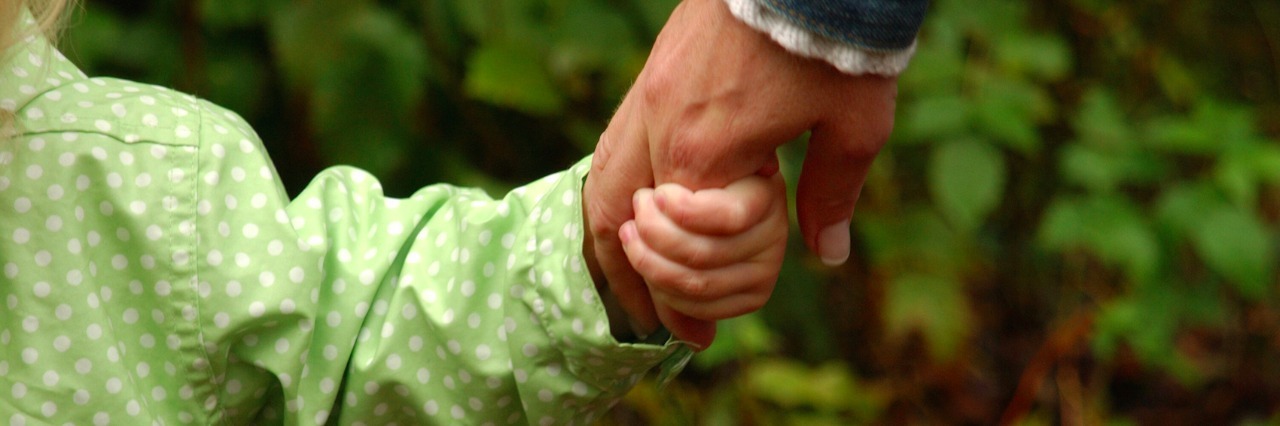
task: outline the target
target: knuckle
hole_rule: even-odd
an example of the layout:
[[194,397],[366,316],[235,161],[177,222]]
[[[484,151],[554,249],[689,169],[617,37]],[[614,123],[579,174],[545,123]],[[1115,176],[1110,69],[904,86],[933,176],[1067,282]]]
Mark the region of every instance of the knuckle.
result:
[[677,171],[687,171],[693,166],[698,164],[701,159],[705,159],[707,146],[706,139],[695,133],[688,131],[682,131],[672,143],[667,148],[667,153],[666,158],[671,169]]
[[678,292],[683,296],[692,299],[703,299],[709,292],[709,283],[707,277],[702,274],[696,273],[682,274],[674,283]]
[[688,228],[692,221],[696,219],[696,215],[688,211],[688,206],[678,203],[668,203],[664,213],[673,223],[683,228]]
[[596,202],[588,202],[586,205],[587,214],[589,217],[589,225],[590,231],[595,238],[608,241],[612,241],[617,239],[616,233],[621,224],[626,220],[619,220],[622,216],[606,207],[604,203]]
[[687,245],[683,260],[686,265],[693,268],[701,268],[713,266],[716,254],[714,249],[704,244],[695,244]]
[[708,307],[703,304],[696,304],[688,308],[684,314],[695,319],[703,321],[716,321],[725,318],[723,315],[721,315],[712,308]]
[[856,199],[851,197],[847,194],[833,193],[808,189],[802,189],[797,194],[798,203],[803,204],[803,208],[800,212],[802,221],[806,212],[842,212],[847,211],[851,212]]
[[599,138],[595,149],[591,167],[591,172],[603,172],[612,156],[615,149],[612,142],[613,138],[610,137],[610,133],[607,129]]
[[648,280],[652,274],[648,271],[652,268],[653,261],[649,253],[645,250],[630,249],[626,251],[626,255],[633,268]]
[[863,162],[876,157],[887,142],[891,133],[891,129],[880,129],[874,126],[863,130],[862,137],[854,143],[845,144],[841,149],[834,150],[832,154],[836,156],[834,160],[844,164],[849,164]]
[[724,231],[730,233],[736,233],[750,228],[752,224],[752,208],[746,200],[739,200],[727,205],[723,220]]
[[710,123],[700,117],[699,107],[695,107],[693,112],[684,116],[679,128],[673,131],[671,140],[667,141],[660,156],[666,161],[673,181],[682,184],[700,183],[706,176],[702,176],[713,163],[733,157],[735,145],[732,141],[737,140],[736,136],[730,132],[718,129],[713,130],[714,123]]
[[666,70],[666,67],[655,67],[647,69],[642,79],[636,87],[642,100],[645,105],[662,105],[670,98],[675,85],[678,81],[673,73]]
[[646,217],[642,212],[637,212],[635,222],[636,231],[639,237],[649,246],[665,254],[662,242],[666,240],[664,233],[660,226],[651,218]]

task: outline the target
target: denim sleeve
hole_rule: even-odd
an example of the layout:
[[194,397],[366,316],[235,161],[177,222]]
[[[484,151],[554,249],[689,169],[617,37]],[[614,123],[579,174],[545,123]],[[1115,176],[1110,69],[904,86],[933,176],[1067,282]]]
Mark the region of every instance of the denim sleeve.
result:
[[873,51],[895,51],[909,48],[913,43],[924,18],[929,0],[757,0],[762,4],[800,27],[831,39]]

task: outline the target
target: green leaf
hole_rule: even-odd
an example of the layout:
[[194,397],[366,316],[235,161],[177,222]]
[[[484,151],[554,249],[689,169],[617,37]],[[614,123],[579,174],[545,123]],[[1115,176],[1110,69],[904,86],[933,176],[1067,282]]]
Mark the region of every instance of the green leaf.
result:
[[466,33],[483,44],[497,43],[519,45],[526,48],[544,48],[548,40],[548,24],[546,17],[547,2],[543,0],[468,0],[454,3],[457,18]]
[[1166,96],[1179,103],[1186,103],[1198,97],[1199,89],[1197,79],[1181,62],[1166,52],[1156,55],[1154,72],[1156,79]]
[[492,0],[475,0],[471,1],[449,2],[455,7],[456,19],[464,33],[476,39],[485,40],[491,26],[498,26],[492,17],[498,5],[498,1]]
[[1280,141],[1267,141],[1262,144],[1258,145],[1255,153],[1251,156],[1253,169],[1258,176],[1260,180],[1276,185],[1280,185]]
[[552,115],[562,110],[565,103],[545,67],[541,57],[530,51],[506,45],[486,45],[474,52],[468,62],[468,70],[465,85],[467,94],[473,98],[497,105],[513,108],[533,115]]
[[698,367],[708,370],[740,358],[748,358],[766,353],[776,348],[776,338],[772,330],[766,325],[759,313],[741,316],[717,322],[717,337],[710,347],[700,353],[693,360]]
[[963,229],[971,229],[977,226],[988,213],[997,206],[1004,191],[1006,175],[1006,165],[999,151],[988,145],[972,140],[958,140],[941,146],[935,150],[931,158],[929,173],[929,187],[937,207],[953,224]]
[[1213,177],[1218,186],[1234,204],[1242,208],[1253,208],[1256,204],[1258,185],[1258,180],[1253,167],[1253,156],[1230,153],[1221,156],[1213,172]]
[[928,142],[933,139],[952,138],[957,135],[967,133],[969,103],[961,96],[942,95],[921,98],[904,106],[903,119],[898,131],[902,138],[909,141]]
[[1178,350],[1176,342],[1188,315],[1195,316],[1196,310],[1212,310],[1217,301],[1217,297],[1210,297],[1204,301],[1196,298],[1206,293],[1187,292],[1184,287],[1152,288],[1107,301],[1101,306],[1095,324],[1092,345],[1094,351],[1103,358],[1111,358],[1121,344],[1127,344],[1144,364],[1158,367],[1170,373],[1185,385],[1193,387],[1203,380],[1205,372],[1184,353]]
[[821,424],[846,424],[851,420],[859,424],[868,422],[878,414],[885,401],[881,394],[861,384],[845,364],[828,363],[812,368],[791,360],[783,359],[768,359],[752,364],[744,373],[746,387],[749,395],[759,399],[771,402],[783,408],[788,414],[805,416],[810,422],[817,421]]
[[1221,197],[1207,182],[1198,181],[1194,183],[1172,186],[1161,193],[1156,204],[1158,222],[1178,235],[1185,235],[1189,236],[1199,229],[1204,219],[1212,211],[1227,207],[1226,203]]
[[1091,343],[1093,352],[1104,358],[1108,359],[1113,357],[1121,344],[1141,323],[1141,315],[1136,305],[1130,298],[1111,300],[1101,306],[1094,327],[1094,332]]
[[1270,242],[1271,233],[1257,218],[1237,208],[1223,207],[1214,210],[1206,217],[1194,235],[1195,248],[1210,269],[1228,279],[1243,295],[1252,299],[1256,299],[1268,293],[1269,286],[1274,284],[1275,276],[1271,274],[1275,267],[1276,259]]
[[1167,117],[1153,119],[1149,121],[1146,129],[1147,137],[1153,147],[1161,151],[1182,154],[1209,154],[1217,152],[1220,147],[1217,138],[1210,129],[1201,126],[1197,123],[1189,121],[1181,117]]
[[1042,90],[1023,81],[1008,80],[1001,76],[988,75],[981,78],[973,116],[976,129],[995,140],[1023,154],[1033,152],[1039,148],[1040,140],[1037,124],[1051,117],[1054,107],[1052,102]]
[[311,20],[300,25],[334,24],[328,31],[332,50],[327,55],[312,59],[320,69],[310,71],[309,80],[300,81],[311,93],[312,115],[322,152],[331,160],[364,168],[376,175],[385,175],[399,168],[405,160],[405,154],[412,140],[410,123],[424,91],[425,77],[425,49],[413,32],[396,17],[379,8],[370,7],[350,11],[341,21]]
[[[854,223],[873,265],[887,270],[910,271],[946,276],[956,275],[966,269],[975,256],[975,251],[965,250],[966,244],[952,227],[941,218],[936,210],[922,207],[913,207],[908,210],[891,214],[880,214],[870,211],[863,211],[856,215]],[[789,276],[784,268],[784,276]]]
[[1058,80],[1069,72],[1072,63],[1070,49],[1064,40],[1059,35],[1014,35],[1008,37],[1004,37],[996,44],[996,56],[1001,67],[1007,70],[1019,73],[1024,73],[1047,80]]
[[1169,356],[1169,350],[1173,345],[1173,340],[1178,327],[1177,305],[1172,294],[1160,291],[1149,291],[1127,296],[1121,299],[1108,301],[1099,312],[1093,344],[1094,350],[1104,357],[1111,357],[1121,342],[1128,343],[1143,361],[1149,363],[1159,363]]
[[965,72],[965,58],[963,53],[965,40],[956,24],[945,19],[926,20],[925,30],[921,34],[916,54],[912,60],[912,65],[905,70],[900,78],[900,86],[905,93],[920,94],[922,98],[947,94],[959,94]]
[[578,86],[587,87],[586,80],[595,72],[605,72],[613,74],[626,74],[630,82],[639,69],[633,70],[631,60],[633,56],[644,54],[634,37],[628,20],[616,9],[595,1],[574,0],[566,4],[563,16],[555,23],[554,40],[550,55],[551,68],[556,76],[562,79],[574,77],[583,82]]
[[809,375],[807,369],[803,366],[793,362],[782,360],[768,362],[762,362],[755,365],[748,373],[748,383],[756,396],[762,399],[774,402],[784,407],[796,407],[807,403],[807,393]]
[[900,342],[912,332],[920,332],[933,358],[944,361],[952,359],[971,331],[972,313],[967,303],[967,298],[959,283],[949,279],[930,275],[908,274],[894,279],[886,290],[884,316],[887,336]]
[[1144,218],[1130,200],[1114,195],[1100,195],[1082,199],[1068,198],[1055,200],[1049,207],[1041,224],[1039,240],[1049,248],[1060,251],[1082,250],[1111,265],[1122,267],[1132,280],[1138,283],[1146,283],[1155,273],[1159,258],[1159,245],[1154,234],[1147,226]]
[[1218,159],[1213,171],[1213,179],[1233,203],[1242,208],[1250,209],[1257,205],[1259,188],[1266,182],[1280,183],[1280,148],[1266,140],[1256,139],[1228,148]]
[[1212,100],[1203,100],[1196,103],[1190,117],[1165,117],[1152,120],[1147,129],[1147,138],[1152,148],[1170,153],[1200,155],[1214,154],[1248,145],[1259,140],[1250,111],[1242,107],[1224,105]]
[[1054,200],[1052,204],[1047,208],[1039,229],[1038,240],[1049,249],[1066,250],[1085,245],[1089,239],[1085,226],[1088,222],[1081,200],[1073,198],[1060,198]]
[[973,7],[972,4],[961,1],[939,2],[937,6],[939,15],[950,17],[966,32],[975,34],[977,39],[990,40],[1002,35],[1009,34],[1023,35],[1025,29],[1026,3],[1011,1],[999,1],[987,2],[981,7]]
[[1136,145],[1135,136],[1129,119],[1121,109],[1113,95],[1109,90],[1095,89],[1086,94],[1081,103],[1080,109],[1073,121],[1073,128],[1077,135],[1079,143],[1101,148],[1114,149]]
[[1166,159],[1151,153],[1126,147],[1108,150],[1095,148],[1089,145],[1079,144],[1072,144],[1063,148],[1059,161],[1062,175],[1066,181],[1086,188],[1094,192],[1108,192],[1116,190],[1125,185],[1152,184],[1161,184],[1170,172]]
[[1065,146],[1060,157],[1062,175],[1066,181],[1076,184],[1097,192],[1107,192],[1116,189],[1123,178],[1122,166],[1114,155],[1108,155],[1098,151],[1079,144]]

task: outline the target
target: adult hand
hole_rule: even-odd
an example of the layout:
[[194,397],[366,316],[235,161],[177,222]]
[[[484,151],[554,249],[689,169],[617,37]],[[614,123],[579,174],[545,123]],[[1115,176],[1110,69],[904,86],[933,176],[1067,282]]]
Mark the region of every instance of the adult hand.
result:
[[714,323],[688,318],[661,304],[655,306],[646,285],[630,266],[621,246],[618,229],[634,216],[631,199],[637,189],[673,182],[694,190],[721,187],[772,165],[776,148],[807,131],[812,133],[797,192],[798,220],[807,245],[829,265],[844,263],[850,253],[849,222],[869,167],[892,130],[897,80],[878,76],[850,76],[821,61],[798,57],[733,17],[722,0],[685,0],[677,7],[657,39],[645,67],[600,139],[585,188],[586,211],[596,258],[612,292],[640,335],[653,331],[660,321],[677,337],[704,348],[714,339]]

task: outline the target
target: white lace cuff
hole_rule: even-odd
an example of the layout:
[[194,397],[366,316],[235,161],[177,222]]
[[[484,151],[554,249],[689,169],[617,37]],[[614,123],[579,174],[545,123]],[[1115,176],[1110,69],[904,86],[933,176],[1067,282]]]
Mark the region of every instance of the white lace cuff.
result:
[[810,31],[790,21],[780,14],[754,0],[724,0],[733,14],[749,26],[768,35],[791,53],[828,62],[844,73],[855,75],[864,74],[873,74],[885,76],[896,76],[905,69],[915,51],[915,41],[908,47],[899,51],[884,52],[871,50],[843,43]]

